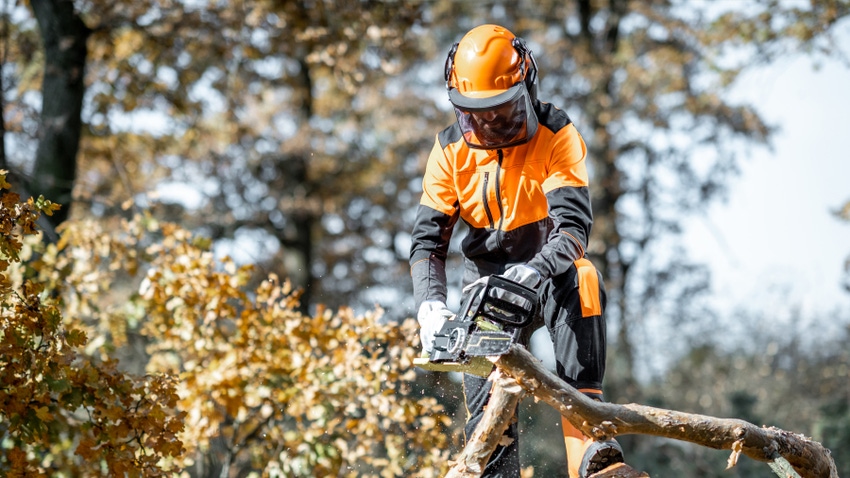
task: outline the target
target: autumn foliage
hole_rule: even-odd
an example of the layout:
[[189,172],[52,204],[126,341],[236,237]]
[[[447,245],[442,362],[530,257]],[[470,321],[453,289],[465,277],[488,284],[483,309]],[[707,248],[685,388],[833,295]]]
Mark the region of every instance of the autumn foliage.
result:
[[251,268],[216,256],[210,242],[140,212],[106,230],[101,223],[65,223],[59,243],[45,247],[38,239],[36,220],[40,214],[49,214],[57,207],[44,199],[21,202],[15,193],[4,191],[0,213],[2,325],[0,329],[0,437],[0,474],[7,476],[55,475],[76,476],[170,476],[223,470],[221,477],[253,470],[267,476],[435,476],[444,470],[450,442],[445,433],[449,420],[433,397],[412,395],[415,323],[383,324],[379,310],[359,315],[346,308],[334,312],[320,307],[312,317],[297,313],[298,293],[274,276],[261,277]]
[[[174,409],[177,399],[174,377],[162,374],[133,377],[119,370],[114,360],[101,361],[80,352],[87,341],[87,333],[62,319],[62,301],[43,283],[35,279],[37,262],[27,264],[33,250],[24,246],[24,241],[36,233],[36,220],[41,213],[50,214],[58,207],[42,198],[20,202],[17,193],[5,192],[0,199],[0,255],[2,315],[0,325],[0,431],[3,437],[0,470],[7,477],[54,473],[61,470],[68,476],[96,476],[100,475],[161,476],[166,468],[159,465],[164,458],[180,456],[185,451],[176,434],[182,430],[184,413]],[[0,188],[8,188],[4,173],[0,173]]]

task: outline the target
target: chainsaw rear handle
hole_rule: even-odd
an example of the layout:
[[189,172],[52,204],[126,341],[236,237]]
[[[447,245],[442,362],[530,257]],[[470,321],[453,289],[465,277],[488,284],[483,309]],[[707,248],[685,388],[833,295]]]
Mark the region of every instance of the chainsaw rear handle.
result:
[[[489,276],[487,281],[481,283],[469,291],[469,298],[465,301],[464,306],[458,315],[463,320],[473,320],[476,316],[481,315],[496,322],[516,327],[524,327],[532,323],[537,303],[537,294],[534,290],[516,282],[504,278],[500,276]],[[526,307],[500,297],[493,292],[503,291],[519,297],[527,302]]]

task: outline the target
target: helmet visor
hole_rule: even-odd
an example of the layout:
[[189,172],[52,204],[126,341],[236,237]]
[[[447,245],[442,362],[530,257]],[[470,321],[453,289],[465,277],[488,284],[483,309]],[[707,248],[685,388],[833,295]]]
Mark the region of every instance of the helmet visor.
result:
[[537,121],[528,92],[524,84],[520,83],[497,95],[484,98],[474,98],[463,95],[453,88],[449,92],[449,97],[454,107],[460,128],[466,142],[471,148],[484,149],[498,149],[518,145],[526,142],[532,138],[537,128]]

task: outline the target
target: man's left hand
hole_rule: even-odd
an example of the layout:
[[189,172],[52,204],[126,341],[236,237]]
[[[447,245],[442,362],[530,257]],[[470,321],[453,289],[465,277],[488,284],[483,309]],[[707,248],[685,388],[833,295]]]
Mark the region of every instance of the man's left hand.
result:
[[535,269],[529,266],[522,264],[509,267],[501,277],[520,284],[532,289],[536,289],[540,284],[542,282],[540,273]]

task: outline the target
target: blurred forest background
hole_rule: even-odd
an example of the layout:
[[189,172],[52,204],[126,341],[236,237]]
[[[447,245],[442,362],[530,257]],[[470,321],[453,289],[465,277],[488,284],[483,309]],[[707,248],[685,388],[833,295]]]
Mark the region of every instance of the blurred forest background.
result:
[[[803,317],[799,304],[785,304],[791,317],[779,321],[746,307],[729,317],[710,285],[710,266],[689,258],[682,225],[728,195],[752,151],[770,148],[776,131],[747,100],[729,95],[746,72],[792,56],[848,65],[848,0],[778,1],[569,0],[400,1],[334,0],[227,2],[188,0],[3,0],[0,4],[0,76],[2,95],[0,170],[6,170],[2,205],[0,379],[0,475],[37,470],[51,476],[105,476],[133,469],[146,476],[437,476],[458,448],[463,416],[458,377],[416,371],[410,366],[418,346],[407,260],[413,215],[421,192],[420,175],[435,134],[453,120],[441,76],[447,50],[471,27],[486,22],[503,24],[530,43],[541,69],[540,98],[566,109],[588,143],[594,222],[589,254],[603,273],[609,294],[609,364],[606,398],[747,421],[810,435],[832,450],[841,475],[850,475],[850,313],[838,307],[820,317]],[[624,436],[627,460],[655,476],[773,477],[768,466],[748,460],[725,472],[727,453],[644,436]],[[567,476],[556,411],[528,400],[521,408],[522,460],[540,477]],[[813,231],[799,231],[789,217],[788,233],[800,237],[800,261]],[[850,224],[849,202],[832,205],[835,221]],[[830,333],[787,326],[796,321],[831,324]],[[850,243],[835,265],[850,269]]]

